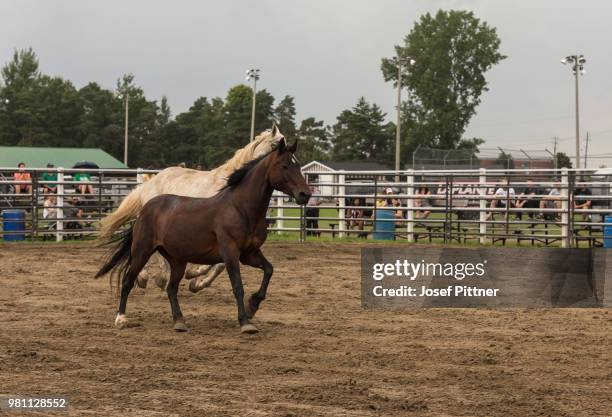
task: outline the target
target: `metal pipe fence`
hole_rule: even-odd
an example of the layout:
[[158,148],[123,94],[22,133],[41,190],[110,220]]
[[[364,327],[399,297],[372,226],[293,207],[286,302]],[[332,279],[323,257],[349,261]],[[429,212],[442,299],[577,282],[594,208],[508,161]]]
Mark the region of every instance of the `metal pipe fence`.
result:
[[[327,172],[308,171],[304,173],[316,192],[308,207],[297,206],[288,196],[275,192],[268,213],[269,232],[292,236],[301,241],[327,236],[334,238],[352,238],[453,243],[553,245],[565,247],[601,246],[604,238],[605,216],[612,213],[612,175],[603,175],[591,170],[488,170],[474,170],[343,171]],[[83,238],[96,235],[101,218],[116,209],[124,197],[143,181],[144,174],[156,174],[154,170],[59,169],[28,169],[0,168],[0,208],[2,212],[0,234],[4,240],[57,240]]]
[[51,240],[61,241],[65,239],[83,238],[97,234],[100,219],[118,207],[124,197],[142,181],[144,174],[157,172],[148,170],[106,169],[66,169],[60,168],[30,169],[0,168],[0,205],[2,226],[0,230],[0,234],[5,241],[32,240]]

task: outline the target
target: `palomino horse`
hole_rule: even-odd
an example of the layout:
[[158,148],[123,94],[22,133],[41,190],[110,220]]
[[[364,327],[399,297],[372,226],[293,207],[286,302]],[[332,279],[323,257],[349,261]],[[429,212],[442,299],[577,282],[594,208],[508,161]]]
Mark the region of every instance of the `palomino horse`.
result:
[[[114,253],[96,274],[97,278],[119,267],[122,274],[122,286],[119,308],[115,323],[120,328],[128,323],[125,315],[127,299],[137,277],[153,253],[159,251],[171,267],[169,282],[166,289],[171,306],[175,331],[187,331],[177,297],[179,283],[183,276],[188,262],[209,265],[223,262],[228,271],[237,306],[239,323],[243,333],[254,333],[259,330],[249,321],[254,316],[265,297],[273,269],[260,250],[267,237],[266,213],[273,191],[278,190],[294,197],[299,204],[306,204],[310,197],[310,191],[294,155],[298,142],[288,147],[284,139],[279,142],[277,149],[253,160],[231,174],[224,189],[213,198],[196,198],[165,194],[150,200],[143,208],[135,223],[119,239]],[[245,309],[243,287],[240,272],[240,263],[264,270],[263,278],[259,290],[251,295]]]
[[[127,195],[116,211],[104,218],[101,222],[100,240],[107,240],[124,225],[136,218],[144,205],[153,198],[162,194],[171,194],[194,197],[212,197],[222,188],[226,185],[227,177],[234,171],[249,161],[269,152],[273,149],[284,136],[274,124],[272,129],[265,131],[243,148],[238,150],[231,159],[222,165],[210,171],[200,171],[176,167],[166,168],[149,181],[144,183]],[[210,277],[196,284],[195,279],[191,283],[190,288],[194,293],[209,285],[225,268],[221,263],[212,267],[190,270],[186,273],[188,278],[193,278],[205,274],[212,268],[213,272]],[[160,258],[158,262],[161,266],[156,275],[156,282],[161,288],[165,287],[166,276],[162,276],[165,264]],[[142,274],[138,278],[138,285],[146,288],[147,280],[147,274]]]

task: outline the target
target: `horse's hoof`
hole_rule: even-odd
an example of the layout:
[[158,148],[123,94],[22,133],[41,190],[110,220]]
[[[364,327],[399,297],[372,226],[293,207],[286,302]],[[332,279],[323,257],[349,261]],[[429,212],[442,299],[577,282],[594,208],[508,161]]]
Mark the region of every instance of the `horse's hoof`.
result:
[[184,332],[188,331],[188,328],[184,321],[180,320],[174,323],[174,330],[178,332]]
[[191,279],[189,282],[189,287],[190,292],[195,293],[200,292],[198,291],[202,290],[197,287],[197,279]]
[[115,321],[115,325],[118,329],[122,329],[128,326],[128,322],[127,318],[123,315],[118,314],[116,317]]
[[254,325],[250,323],[247,323],[241,326],[241,332],[247,334],[254,334],[259,332],[259,330]]
[[164,290],[166,289],[167,281],[167,279],[163,277],[156,277],[155,280],[156,285],[161,289]]

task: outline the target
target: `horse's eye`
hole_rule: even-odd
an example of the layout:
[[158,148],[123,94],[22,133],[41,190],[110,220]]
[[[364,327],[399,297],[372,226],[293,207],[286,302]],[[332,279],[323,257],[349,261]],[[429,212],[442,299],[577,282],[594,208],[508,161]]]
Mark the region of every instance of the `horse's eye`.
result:
[[283,165],[283,169],[288,169],[288,165]]

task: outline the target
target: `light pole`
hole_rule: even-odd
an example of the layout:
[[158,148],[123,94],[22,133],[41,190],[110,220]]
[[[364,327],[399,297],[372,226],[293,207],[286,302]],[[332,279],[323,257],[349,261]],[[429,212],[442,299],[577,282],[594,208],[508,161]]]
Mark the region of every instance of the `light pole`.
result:
[[256,100],[256,96],[257,82],[260,78],[260,69],[250,69],[246,71],[246,80],[248,81],[253,80],[252,106],[251,123],[250,137],[250,141],[254,141],[255,120]]
[[570,65],[573,73],[575,77],[575,98],[576,128],[576,168],[580,168],[580,144],[579,121],[579,76],[585,73],[584,65],[586,61],[583,55],[569,55],[561,60],[561,63],[565,65]]
[[413,65],[417,62],[415,60],[409,57],[401,57],[399,55],[393,58],[393,62],[397,67],[397,113],[396,132],[395,155],[395,169],[398,173],[400,169],[401,129],[401,91],[402,85],[401,81],[402,71],[402,64],[409,65]]
[[119,95],[119,99],[124,99],[125,114],[124,137],[124,164],[128,167],[128,135],[129,101],[129,95],[126,91],[125,93]]

